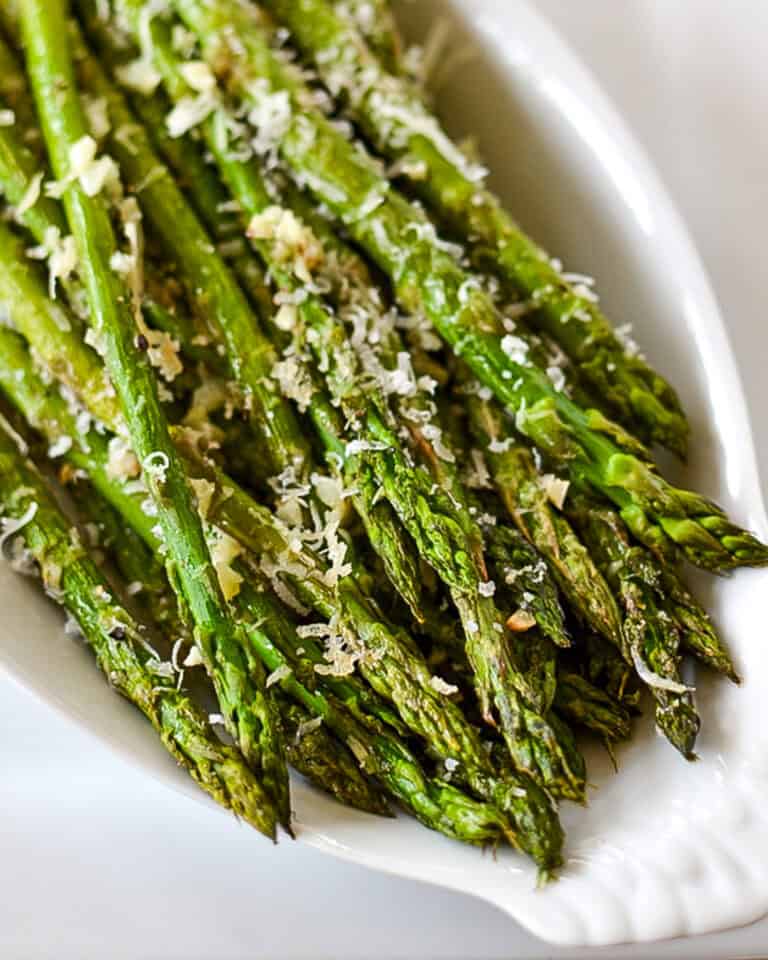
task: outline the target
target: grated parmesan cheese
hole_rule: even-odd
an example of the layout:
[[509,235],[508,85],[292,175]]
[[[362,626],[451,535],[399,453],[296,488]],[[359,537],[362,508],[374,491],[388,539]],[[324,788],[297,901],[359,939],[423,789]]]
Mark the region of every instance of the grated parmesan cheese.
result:
[[188,482],[194,493],[197,503],[198,512],[203,520],[207,518],[211,505],[213,497],[216,492],[216,485],[204,478],[189,478]]
[[493,439],[488,446],[488,451],[493,454],[503,454],[509,451],[512,447],[514,443],[513,438],[509,437],[503,440]]
[[271,206],[252,218],[245,233],[251,239],[273,242],[273,253],[277,261],[284,264],[291,264],[293,271],[299,280],[308,284],[312,282],[312,271],[321,265],[324,259],[323,249],[310,227],[306,225],[290,210],[277,206]]
[[545,474],[540,477],[540,484],[550,501],[558,510],[562,510],[570,486],[570,482],[562,480],[552,474]]
[[91,135],[85,135],[69,148],[69,173],[62,180],[46,183],[46,194],[54,198],[61,198],[69,186],[77,181],[87,196],[92,197],[97,195],[106,187],[118,190],[120,185],[119,169],[113,158],[105,154],[97,158],[98,145]]
[[191,668],[202,665],[204,662],[203,658],[198,647],[195,644],[190,650],[187,656],[183,662],[183,666],[187,668]]
[[38,504],[33,501],[29,505],[26,511],[18,519],[3,518],[1,522],[2,528],[2,532],[0,535],[0,551],[4,551],[6,543],[23,529],[23,527],[32,521],[36,515],[38,510]]
[[94,97],[84,93],[81,98],[88,126],[91,134],[97,141],[103,139],[109,132],[111,128],[108,111],[108,104],[105,97]]
[[45,230],[42,244],[27,249],[26,253],[31,259],[47,261],[49,280],[49,295],[50,299],[56,299],[56,292],[57,280],[65,281],[70,277],[77,267],[78,261],[77,251],[74,237],[70,235],[62,237],[59,228],[55,226],[50,226]]
[[[296,402],[300,412],[304,413],[311,404],[314,393],[314,389],[312,379],[305,366],[294,356],[289,356],[274,365],[271,372],[273,377],[277,383],[283,396]],[[295,308],[280,307],[282,310]]]
[[195,97],[189,96],[182,97],[175,105],[166,118],[166,127],[171,138],[178,139],[203,122],[218,107],[218,100],[213,92],[204,92]]
[[151,365],[158,370],[167,382],[171,382],[182,373],[184,368],[180,356],[180,342],[174,339],[167,332],[146,327],[143,327],[141,331],[148,341],[147,354]]
[[238,595],[244,578],[230,566],[244,551],[242,545],[236,540],[216,527],[210,529],[212,543],[210,547],[211,559],[214,565],[224,597],[227,601]]
[[153,94],[162,81],[161,75],[155,68],[151,60],[143,56],[137,59],[116,68],[115,73],[117,80],[122,86],[146,96]]
[[298,725],[295,740],[297,744],[307,735],[318,729],[321,725],[323,721],[323,717],[317,717],[303,722]]
[[181,64],[179,70],[187,84],[197,93],[209,93],[216,88],[216,79],[209,66],[203,61],[197,60],[195,61],[189,61]]
[[280,683],[282,680],[291,675],[292,671],[290,666],[286,663],[284,663],[279,666],[267,677],[266,684],[267,689],[276,684]]
[[139,462],[127,440],[118,436],[110,438],[108,446],[107,474],[110,479],[124,480],[138,477],[141,471]]
[[21,218],[27,212],[37,203],[40,197],[44,175],[44,171],[38,171],[30,180],[20,202],[15,209],[16,218]]
[[509,334],[502,338],[501,345],[503,351],[514,363],[523,366],[528,364],[528,358],[529,346],[522,338]]
[[247,120],[256,132],[250,144],[259,156],[268,156],[274,153],[290,127],[293,114],[289,95],[287,91],[271,92],[267,81],[261,78],[250,85],[248,92],[251,105]]
[[448,696],[458,693],[459,689],[457,686],[450,684],[443,679],[437,676],[432,676],[430,680],[430,685],[432,689],[441,694]]
[[50,459],[56,459],[66,454],[73,447],[73,441],[71,437],[66,435],[62,435],[53,443],[48,447],[48,455]]

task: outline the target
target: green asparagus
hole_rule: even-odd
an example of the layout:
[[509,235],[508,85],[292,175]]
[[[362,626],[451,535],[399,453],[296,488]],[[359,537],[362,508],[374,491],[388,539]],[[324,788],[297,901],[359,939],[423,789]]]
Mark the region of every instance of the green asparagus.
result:
[[686,455],[688,427],[676,394],[668,383],[638,357],[629,354],[601,312],[591,291],[580,278],[570,281],[543,251],[526,236],[483,183],[485,172],[470,162],[456,147],[407,82],[384,71],[353,25],[326,0],[264,0],[267,5],[291,31],[291,38],[311,60],[334,95],[342,98],[355,120],[374,146],[402,167],[411,189],[438,213],[441,219],[463,242],[470,242],[476,267],[497,272],[519,295],[532,301],[536,309],[530,316],[570,355],[617,417],[640,433]]
[[74,528],[60,510],[37,472],[26,462],[0,428],[0,507],[6,523],[5,534],[19,539],[39,567],[45,589],[73,616],[112,687],[143,711],[176,761],[218,802],[271,838],[275,832],[270,799],[234,748],[223,745],[208,722],[184,691],[177,689],[175,679],[167,677],[166,665],[151,651],[151,637],[114,596],[109,585],[88,556]]
[[[490,596],[484,595],[483,584],[488,580],[481,556],[476,555],[481,544],[472,543],[454,518],[453,503],[402,455],[397,437],[385,421],[385,401],[374,403],[354,384],[355,365],[343,330],[310,293],[297,308],[308,329],[307,342],[317,352],[319,365],[329,367],[326,379],[334,399],[341,405],[349,421],[357,425],[357,442],[363,449],[363,456],[372,466],[386,499],[391,503],[422,554],[451,589],[467,632],[467,644],[477,683],[477,689],[486,722],[493,722],[493,707],[511,741],[517,737],[508,687],[517,681],[520,690],[540,709],[546,704],[538,685],[514,667],[504,643],[502,626]],[[250,233],[273,272],[281,271],[282,288],[298,289],[297,282],[281,261],[279,246],[289,246],[289,257],[297,256],[280,234],[285,212],[271,203],[269,192],[252,165],[238,160],[229,139],[230,120],[219,110],[204,126],[207,141],[222,171],[251,224]],[[164,75],[170,71],[181,72],[159,23],[149,28],[152,52]],[[131,12],[136,29],[141,6],[136,0],[126,0],[121,9]],[[301,273],[308,271],[310,240],[297,241],[303,257]],[[178,76],[167,87],[174,100],[187,88],[180,89]]]
[[657,604],[658,573],[648,561],[644,549],[631,545],[626,529],[615,511],[575,492],[571,497],[568,508],[571,521],[577,524],[593,555],[622,603],[624,614],[622,651],[628,663],[632,664],[656,700],[656,719],[659,727],[675,747],[688,759],[695,758],[694,747],[700,724],[689,688],[683,684],[679,675],[679,655],[680,633],[675,623]]
[[89,152],[92,144],[77,90],[69,47],[65,4],[61,1],[23,0],[20,7],[27,66],[54,173],[65,186],[63,201],[76,244],[94,330],[103,341],[106,365],[121,404],[135,454],[144,468],[146,481],[162,532],[173,584],[187,605],[195,625],[195,639],[212,674],[227,728],[275,801],[275,817],[289,829],[290,815],[287,774],[275,708],[264,688],[264,676],[250,676],[243,654],[244,638],[225,603],[180,460],[172,444],[158,398],[156,381],[143,351],[129,290],[109,264],[119,251],[105,199],[95,187],[116,190],[119,182],[107,157],[98,160]]
[[228,88],[252,107],[255,116],[270,97],[289,97],[284,136],[274,146],[286,166],[345,224],[350,233],[392,281],[402,308],[411,313],[425,312],[445,340],[507,407],[515,411],[518,429],[549,456],[566,465],[573,477],[585,480],[616,503],[633,534],[658,550],[675,543],[694,563],[715,570],[768,563],[768,548],[730,521],[720,509],[702,496],[672,487],[636,456],[623,452],[611,439],[614,429],[600,413],[582,410],[553,387],[545,373],[528,364],[512,334],[505,335],[502,320],[486,293],[436,241],[434,230],[424,213],[398,195],[366,156],[312,106],[310,95],[296,71],[279,59],[269,47],[269,31],[230,0],[211,7],[200,0],[173,0],[182,19],[197,35],[206,59]]
[[537,471],[530,451],[511,437],[505,428],[502,411],[492,399],[485,396],[479,387],[465,382],[464,387],[471,429],[487,459],[497,491],[507,511],[523,534],[528,537],[544,558],[575,613],[583,623],[611,642],[621,644],[621,618],[612,593],[585,546],[581,543],[569,523],[553,505]]

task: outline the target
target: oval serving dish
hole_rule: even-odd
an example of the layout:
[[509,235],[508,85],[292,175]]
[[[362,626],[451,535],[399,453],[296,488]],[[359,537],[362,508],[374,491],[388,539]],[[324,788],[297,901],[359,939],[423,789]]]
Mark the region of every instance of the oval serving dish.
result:
[[[696,576],[696,586],[729,642],[746,683],[741,688],[698,674],[697,697],[704,723],[697,764],[686,764],[653,730],[650,718],[642,718],[634,742],[619,751],[620,776],[614,775],[608,757],[597,749],[589,754],[590,805],[586,810],[567,804],[562,814],[568,836],[567,863],[558,881],[537,891],[534,867],[511,852],[485,853],[461,847],[403,817],[387,822],[343,808],[296,780],[294,795],[299,841],[367,866],[465,891],[494,903],[539,936],[562,945],[600,945],[703,933],[749,922],[768,912],[768,726],[761,721],[768,692],[768,646],[763,635],[768,571],[744,571],[727,580]],[[764,537],[768,532],[744,398],[722,319],[696,253],[671,202],[637,144],[582,65],[542,19],[523,0],[402,0],[401,11],[408,36],[421,38],[438,16],[450,18],[456,69],[446,75],[438,97],[441,112],[453,134],[475,136],[492,173],[492,183],[528,230],[574,270],[594,275],[608,314],[617,324],[630,324],[649,359],[678,386],[693,425],[693,455],[683,474],[690,485],[719,501],[738,521]],[[200,801],[209,802],[166,755],[139,714],[109,691],[86,649],[64,636],[61,617],[27,584],[4,566],[0,567],[0,662],[25,686],[75,720],[149,774]],[[264,840],[243,833],[242,873]]]

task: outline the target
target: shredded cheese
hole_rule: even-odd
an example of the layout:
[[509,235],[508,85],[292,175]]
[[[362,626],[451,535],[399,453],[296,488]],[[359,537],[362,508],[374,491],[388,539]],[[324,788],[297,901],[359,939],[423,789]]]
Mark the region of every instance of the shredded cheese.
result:
[[65,281],[70,277],[77,267],[78,261],[77,251],[74,237],[70,235],[62,237],[59,228],[55,226],[48,226],[45,231],[42,244],[27,249],[27,254],[31,259],[47,261],[49,280],[49,295],[51,299],[56,299],[57,280]]
[[60,198],[72,183],[78,182],[88,197],[97,196],[106,186],[116,191],[120,186],[119,169],[113,158],[107,154],[97,157],[98,145],[91,135],[85,135],[69,148],[69,173],[62,180],[46,183],[46,193],[51,197]]
[[267,677],[266,684],[267,689],[274,685],[279,683],[284,679],[291,675],[292,671],[290,666],[286,663],[284,663],[279,666]]
[[122,86],[146,96],[153,94],[162,81],[162,77],[150,60],[142,56],[137,59],[116,68],[115,73],[117,80]]
[[562,510],[570,487],[570,483],[559,478],[552,474],[545,474],[540,477],[540,483],[548,498],[558,510]]
[[21,517],[16,519],[6,518],[2,518],[2,532],[0,535],[0,551],[4,551],[6,543],[17,534],[29,523],[35,518],[38,510],[38,503],[33,501],[29,505]]
[[239,594],[243,578],[231,565],[244,551],[242,545],[236,540],[217,528],[211,528],[211,559],[215,568],[223,594],[226,600],[230,600]]
[[216,485],[204,478],[189,478],[189,484],[193,491],[197,502],[197,506],[201,519],[206,520],[209,513],[213,498],[216,492]]
[[432,689],[441,694],[448,696],[452,695],[458,692],[459,688],[457,686],[450,684],[443,679],[437,676],[432,676],[430,680],[430,685]]
[[21,199],[15,209],[16,217],[20,218],[34,206],[38,201],[40,197],[44,175],[44,171],[39,171],[31,178]]
[[108,446],[107,474],[110,479],[123,480],[138,477],[141,471],[140,463],[126,439],[116,436],[110,439]]

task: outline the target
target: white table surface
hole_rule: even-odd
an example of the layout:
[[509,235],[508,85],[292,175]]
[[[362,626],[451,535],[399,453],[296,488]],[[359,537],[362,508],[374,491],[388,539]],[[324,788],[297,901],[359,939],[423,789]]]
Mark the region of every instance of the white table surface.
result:
[[[0,957],[4,960],[251,960],[401,958],[581,958],[768,957],[768,921],[736,933],[636,950],[556,951],[530,938],[500,912],[470,899],[338,862],[287,841],[274,850],[264,843],[246,872],[233,874],[240,829],[227,818],[155,784],[0,675]],[[760,0],[537,0],[539,8],[559,27],[593,69],[650,152],[692,230],[723,307],[746,384],[764,477],[768,478],[768,377],[768,263],[765,238],[768,216],[768,2]]]

